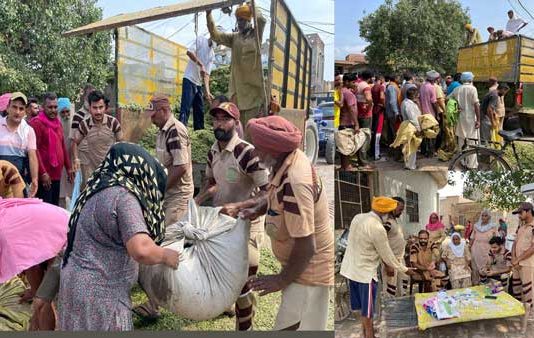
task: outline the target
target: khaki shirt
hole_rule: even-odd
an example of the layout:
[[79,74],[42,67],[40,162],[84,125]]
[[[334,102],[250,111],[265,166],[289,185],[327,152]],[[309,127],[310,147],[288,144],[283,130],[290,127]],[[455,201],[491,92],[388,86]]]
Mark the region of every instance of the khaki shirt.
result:
[[467,263],[471,260],[471,254],[467,243],[464,248],[464,257],[457,257],[453,252],[449,245],[446,245],[443,250],[442,257],[450,262],[449,271],[450,278],[454,280],[471,277],[471,272]]
[[385,226],[387,233],[388,240],[390,247],[397,258],[404,256],[406,244],[401,226],[393,217],[389,217],[386,222]]
[[96,124],[91,116],[81,121],[78,128],[74,130],[74,140],[81,143],[85,140],[90,150],[86,154],[88,170],[91,173],[102,163],[112,145],[122,139],[123,135],[120,123],[117,119],[109,115],[105,114],[102,123]]
[[168,188],[165,192],[164,205],[165,210],[172,206],[176,206],[187,207],[188,200],[192,198],[194,193],[194,187],[192,175],[191,142],[187,128],[172,115],[162,129],[158,132],[156,143],[156,154],[158,159],[168,170],[174,166],[186,165],[186,172],[182,176],[176,186]]
[[322,183],[315,174],[314,170],[305,154],[300,150],[296,150],[287,157],[279,170],[274,174],[269,187],[268,212],[266,218],[266,232],[271,238],[273,252],[283,266],[287,264],[294,245],[294,239],[314,235],[315,245],[316,250],[306,269],[294,282],[301,284],[316,286],[331,286],[334,282],[334,229],[330,222],[326,194],[322,188]]
[[[534,244],[534,227],[533,223],[528,225],[522,225],[517,229],[516,244],[516,257],[519,257]],[[534,254],[528,258],[519,262],[519,266],[534,267]]]
[[[237,105],[241,111],[257,108],[265,104],[265,91],[261,58],[261,52],[257,47],[255,30],[253,30],[246,35],[238,32],[234,33],[222,33],[217,30],[211,14],[208,14],[207,19],[208,29],[210,33],[211,39],[217,43],[231,48],[231,71],[229,85],[229,98],[236,94]],[[256,12],[260,41],[261,41],[266,22],[259,9],[256,8]]]
[[[269,182],[267,170],[261,166],[259,158],[253,154],[254,150],[254,146],[243,140],[235,134],[224,149],[220,150],[218,142],[215,142],[208,154],[208,162],[206,168],[206,177],[215,179],[217,187],[217,191],[213,199],[213,205],[217,207],[229,203],[242,202],[252,197],[255,189],[266,186]],[[256,222],[251,222],[251,231],[263,231],[263,224]]]
[[341,266],[341,275],[353,281],[361,283],[369,283],[373,280],[378,281],[377,270],[381,261],[398,271],[405,273],[408,269],[405,266],[394,254],[389,244],[386,229],[383,224],[382,219],[374,212],[370,212],[356,215],[351,222],[347,248]]

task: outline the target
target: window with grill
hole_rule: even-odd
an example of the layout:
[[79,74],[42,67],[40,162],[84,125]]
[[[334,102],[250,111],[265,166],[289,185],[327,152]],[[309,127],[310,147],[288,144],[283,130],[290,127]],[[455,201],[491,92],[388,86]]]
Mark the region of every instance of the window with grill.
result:
[[335,229],[343,229],[349,227],[354,216],[358,214],[369,212],[371,207],[371,182],[369,174],[360,172],[336,171],[335,182]]
[[409,222],[414,223],[419,222],[419,211],[418,194],[412,191],[408,190],[406,190],[406,206],[405,206],[408,217]]

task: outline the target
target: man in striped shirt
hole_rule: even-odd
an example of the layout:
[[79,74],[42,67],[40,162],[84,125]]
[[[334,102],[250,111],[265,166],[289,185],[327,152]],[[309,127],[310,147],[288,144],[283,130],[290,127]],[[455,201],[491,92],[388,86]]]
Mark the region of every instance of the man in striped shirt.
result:
[[86,155],[87,162],[83,169],[83,182],[82,186],[84,186],[90,176],[94,171],[102,162],[113,144],[122,141],[123,137],[120,123],[117,119],[105,113],[107,107],[106,98],[101,91],[92,91],[88,97],[89,107],[91,115],[79,122],[78,128],[74,131],[73,138],[71,145],[72,156],[75,164],[75,171],[79,170],[81,161],[79,157],[80,152],[78,146],[85,140],[90,151]]
[[31,186],[30,197],[34,197],[37,193],[38,187],[38,173],[40,164],[37,154],[36,134],[33,128],[28,124],[24,118],[26,113],[27,97],[22,93],[16,92],[12,94],[8,105],[6,117],[0,117],[0,160],[5,160],[14,164],[20,174],[25,178],[31,177]]
[[430,242],[429,239],[429,232],[423,229],[419,231],[418,235],[419,241],[410,247],[410,262],[416,270],[417,274],[414,278],[423,282],[425,292],[431,292],[436,291],[442,284],[442,280],[445,276],[441,271],[437,270],[436,263],[440,257],[439,247],[438,243]]
[[306,156],[299,148],[302,141],[302,132],[290,122],[279,116],[269,116],[250,120],[247,127],[259,158],[267,166],[272,168],[273,172],[268,189],[268,198],[254,207],[241,210],[241,218],[253,219],[258,215],[266,214],[265,229],[270,238],[273,252],[282,267],[281,272],[277,274],[251,278],[250,285],[253,290],[260,292],[260,296],[275,292],[281,291],[282,298],[273,330],[326,330],[328,314],[329,292],[334,283],[334,230],[330,220],[327,197],[320,178]]
[[[267,170],[260,164],[260,160],[254,153],[255,147],[238,137],[236,129],[240,119],[240,113],[235,103],[225,102],[212,109],[210,113],[213,117],[213,125],[216,141],[209,152],[206,173],[207,181],[201,193],[197,196],[196,201],[200,204],[211,196],[213,200],[213,206],[224,206],[221,212],[236,218],[240,209],[256,205],[258,200],[264,198],[264,193],[253,195],[258,188],[263,192],[267,190],[268,178]],[[236,325],[238,330],[251,330],[254,311],[254,296],[249,287],[245,285],[236,303]],[[264,230],[264,218],[261,217],[251,222],[249,246],[249,277],[255,276],[257,272],[260,258],[259,248]]]
[[[90,116],[88,98],[89,94],[95,91],[95,87],[90,84],[86,84],[83,90],[83,106],[73,115],[69,138],[71,139],[71,144],[74,138],[76,131],[78,131],[80,123],[85,119]],[[88,178],[87,174],[89,171],[87,167],[89,164],[88,156],[89,152],[89,148],[86,139],[83,139],[77,147],[78,151],[79,169],[80,167],[82,174],[82,182],[86,182]]]
[[[167,170],[167,181],[163,206],[165,213],[165,224],[168,226],[178,221],[186,214],[188,206],[188,201],[193,198],[194,188],[192,174],[191,141],[187,129],[179,120],[175,118],[172,112],[169,99],[166,95],[159,94],[155,94],[151,99],[148,106],[145,110],[146,116],[150,117],[153,124],[159,128],[156,141],[156,155],[158,160],[164,165]],[[154,303],[151,300],[133,309],[136,314],[153,319],[159,318],[161,315]]]

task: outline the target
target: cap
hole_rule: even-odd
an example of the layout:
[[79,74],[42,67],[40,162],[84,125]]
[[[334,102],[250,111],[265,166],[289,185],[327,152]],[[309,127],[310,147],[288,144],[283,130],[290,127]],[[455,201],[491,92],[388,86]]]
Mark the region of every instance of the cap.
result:
[[527,202],[522,202],[518,208],[511,213],[514,214],[518,214],[522,212],[520,211],[527,210],[534,210],[534,206],[531,203]]
[[242,4],[244,5],[241,5],[236,9],[235,14],[236,18],[240,18],[249,21],[252,19],[252,11],[250,5],[246,4]]
[[28,102],[27,98],[23,93],[19,92],[15,92],[11,94],[10,102],[15,100],[18,99],[22,99],[27,106]]
[[237,120],[241,119],[240,118],[240,112],[236,105],[234,103],[230,102],[223,102],[216,107],[210,110],[210,115],[215,115],[216,112],[223,112],[229,115],[233,118]]
[[433,70],[430,71],[426,73],[426,78],[430,80],[435,80],[439,78],[440,76],[440,75],[437,71]]
[[155,112],[162,108],[166,107],[170,107],[170,103],[169,99],[166,95],[162,94],[155,94],[150,100],[148,105],[145,109],[145,115],[150,117],[155,114]]

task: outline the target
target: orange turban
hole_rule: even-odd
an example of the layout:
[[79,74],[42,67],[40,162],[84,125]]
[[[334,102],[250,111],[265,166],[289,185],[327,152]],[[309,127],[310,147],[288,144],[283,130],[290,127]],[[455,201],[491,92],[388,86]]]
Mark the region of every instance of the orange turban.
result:
[[296,126],[281,116],[274,115],[267,117],[252,119],[248,122],[247,127],[252,142],[257,149],[273,155],[295,151],[300,146],[302,139],[302,133]]
[[376,211],[377,212],[385,214],[391,212],[396,209],[397,205],[397,201],[391,198],[387,197],[380,196],[378,197],[374,197],[372,201],[372,210]]
[[252,19],[252,12],[251,7],[247,4],[245,4],[240,6],[236,9],[235,14],[236,18],[240,18],[249,21]]

